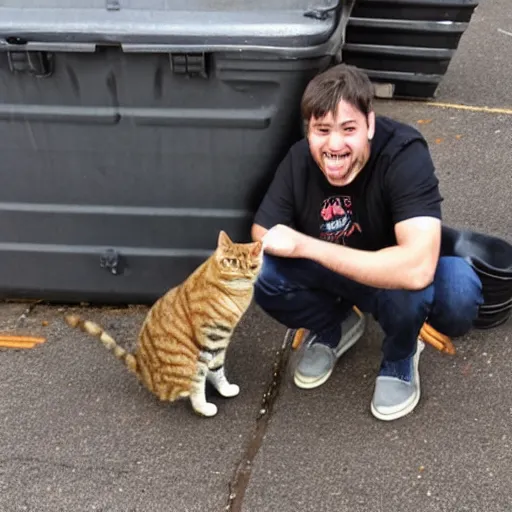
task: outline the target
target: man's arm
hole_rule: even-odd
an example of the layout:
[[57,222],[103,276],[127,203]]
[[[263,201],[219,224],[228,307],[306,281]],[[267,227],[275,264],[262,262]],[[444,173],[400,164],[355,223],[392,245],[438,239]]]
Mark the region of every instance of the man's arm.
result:
[[255,241],[261,241],[266,233],[268,232],[268,230],[258,224],[254,223],[252,226],[251,231],[252,240]]
[[373,252],[354,249],[334,244],[313,238],[281,225],[276,226],[270,230],[263,239],[265,251],[279,256],[311,259],[331,270],[360,283],[377,288],[419,290],[429,285],[433,279],[440,251],[441,229],[441,220],[431,217],[416,217],[398,223],[395,228],[397,245]]
[[306,243],[299,250],[300,257],[309,258],[336,272],[361,283],[378,288],[419,290],[429,285],[433,280],[439,256],[441,233],[441,221],[435,218],[419,217],[406,220],[397,224],[395,230],[398,245],[374,252],[357,250],[313,239],[313,243]]

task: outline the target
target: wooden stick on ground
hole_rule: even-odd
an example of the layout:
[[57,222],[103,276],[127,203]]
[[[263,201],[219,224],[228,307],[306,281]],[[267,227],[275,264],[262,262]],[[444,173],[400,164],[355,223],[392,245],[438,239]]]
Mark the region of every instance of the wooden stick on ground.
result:
[[298,349],[301,345],[303,341],[305,334],[306,330],[303,328],[299,328],[296,332],[292,342],[292,349],[294,350]]
[[0,333],[0,348],[20,348],[18,349],[32,348],[37,345],[44,343],[46,340],[46,338],[42,337],[18,335],[4,333]]
[[422,327],[420,331],[420,338],[425,342],[429,344],[441,352],[453,355],[457,352],[454,346],[449,337],[439,332],[427,323],[425,322]]

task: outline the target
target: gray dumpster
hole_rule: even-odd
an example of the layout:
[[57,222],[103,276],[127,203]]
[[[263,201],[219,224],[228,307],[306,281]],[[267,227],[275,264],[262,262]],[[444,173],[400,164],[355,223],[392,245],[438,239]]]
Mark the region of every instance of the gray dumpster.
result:
[[292,142],[302,135],[298,104],[306,83],[320,71],[338,61],[352,2],[341,1],[332,9],[323,0],[261,0],[257,2],[218,0],[42,0],[0,1],[0,280],[0,297],[35,298],[53,301],[148,302],[182,280],[213,251],[220,228],[237,241],[249,240],[250,219],[276,167]]

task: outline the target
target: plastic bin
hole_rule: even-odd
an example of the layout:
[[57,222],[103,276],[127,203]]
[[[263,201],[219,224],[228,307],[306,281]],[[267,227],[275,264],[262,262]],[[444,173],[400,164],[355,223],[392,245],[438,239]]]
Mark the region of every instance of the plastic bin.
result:
[[462,36],[468,27],[474,11],[478,4],[477,0],[357,0],[347,27],[346,42],[343,48],[343,60],[364,69],[374,82],[379,83],[391,84],[391,97],[426,99],[432,98],[444,76],[460,42]]
[[149,302],[183,279],[212,252],[221,228],[237,241],[248,240],[252,216],[278,164],[291,144],[301,136],[300,98],[309,79],[339,59],[353,1],[342,0],[331,9],[321,0],[261,0],[253,3],[211,0],[109,0],[41,1],[0,2],[0,156],[0,298],[34,298],[52,301]]
[[512,244],[501,238],[492,235],[466,230],[460,230],[447,226],[442,227],[441,255],[454,255],[464,258],[477,274],[482,284],[483,303],[480,307],[478,315],[474,323],[474,327],[480,329],[487,329],[499,326],[507,321],[512,315]]

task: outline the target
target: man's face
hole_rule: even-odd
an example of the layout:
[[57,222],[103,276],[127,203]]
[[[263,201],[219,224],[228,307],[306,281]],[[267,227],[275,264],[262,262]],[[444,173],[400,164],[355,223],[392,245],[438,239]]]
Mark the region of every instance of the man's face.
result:
[[372,111],[367,118],[362,112],[345,101],[341,99],[334,116],[331,112],[320,118],[311,117],[309,124],[307,136],[312,156],[330,184],[341,187],[350,184],[361,171],[369,158],[370,152],[370,141],[373,137],[375,128],[375,115]]

